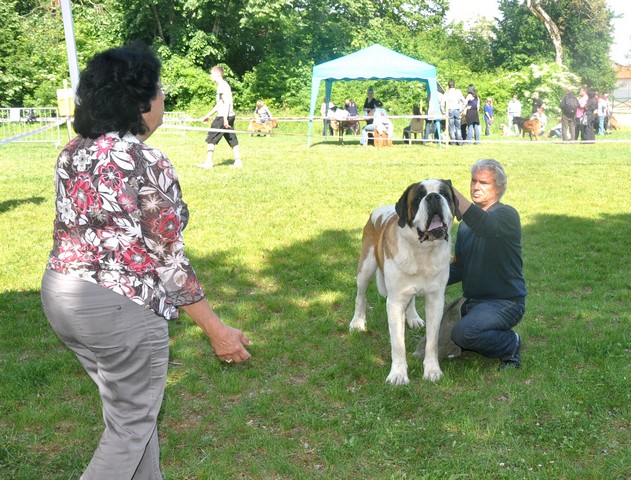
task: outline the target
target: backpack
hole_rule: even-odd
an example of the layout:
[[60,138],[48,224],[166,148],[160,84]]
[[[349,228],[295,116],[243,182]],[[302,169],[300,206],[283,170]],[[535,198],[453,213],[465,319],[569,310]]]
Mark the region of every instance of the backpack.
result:
[[565,95],[562,101],[561,108],[564,115],[568,117],[574,117],[579,106],[578,99],[573,95]]

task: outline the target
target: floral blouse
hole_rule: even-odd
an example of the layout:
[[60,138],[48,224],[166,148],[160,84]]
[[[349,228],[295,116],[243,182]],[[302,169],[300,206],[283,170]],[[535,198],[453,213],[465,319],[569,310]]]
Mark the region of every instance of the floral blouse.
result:
[[188,221],[188,209],[182,198],[177,175],[171,163],[159,150],[149,147],[128,132],[122,137],[112,132],[95,139],[78,136],[69,142],[58,157],[55,174],[56,200],[56,214],[53,237],[54,241],[47,268],[101,285],[155,311],[159,315],[169,319],[178,317],[177,307],[197,302],[205,296],[184,252],[182,232]]

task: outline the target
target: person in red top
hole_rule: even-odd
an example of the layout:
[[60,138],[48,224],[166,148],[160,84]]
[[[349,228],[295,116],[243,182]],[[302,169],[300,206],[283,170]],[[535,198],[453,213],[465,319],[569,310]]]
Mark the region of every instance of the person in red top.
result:
[[156,55],[141,43],[97,53],[81,74],[77,92],[74,127],[78,135],[67,144],[59,155],[55,169],[56,211],[53,232],[53,245],[42,281],[41,296],[45,313],[54,331],[78,359],[98,387],[102,403],[105,429],[92,459],[81,480],[160,479],[157,419],[163,397],[169,356],[168,319],[176,318],[180,307],[200,326],[208,337],[217,356],[225,362],[243,362],[251,356],[245,348],[251,342],[241,331],[224,324],[213,310],[185,253],[182,234],[189,217],[176,172],[168,158],[160,151],[144,143],[162,123],[164,96],[160,82],[160,63]]

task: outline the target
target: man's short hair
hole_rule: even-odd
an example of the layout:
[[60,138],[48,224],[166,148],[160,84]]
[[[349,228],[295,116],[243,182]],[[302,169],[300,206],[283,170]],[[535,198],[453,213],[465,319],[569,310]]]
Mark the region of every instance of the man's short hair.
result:
[[492,159],[479,159],[471,168],[471,173],[472,175],[478,170],[492,171],[493,173],[496,186],[503,188],[500,194],[500,198],[505,192],[507,188],[507,176],[503,167],[499,161]]
[[454,88],[455,86],[455,82],[452,80],[451,79],[448,83],[448,87],[450,88]]
[[224,75],[224,71],[222,67],[218,65],[213,67],[212,66],[211,71],[210,69],[211,73],[214,71],[218,72],[221,76],[223,79]]

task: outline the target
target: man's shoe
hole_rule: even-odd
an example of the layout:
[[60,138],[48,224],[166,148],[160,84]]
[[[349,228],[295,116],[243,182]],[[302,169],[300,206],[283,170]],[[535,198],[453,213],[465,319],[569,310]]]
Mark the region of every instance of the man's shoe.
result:
[[513,368],[517,369],[521,367],[520,348],[521,350],[521,338],[516,332],[512,332],[515,334],[517,341],[515,349],[512,355],[507,359],[502,359],[500,365],[500,370],[503,370],[507,368]]
[[242,162],[239,160],[235,160],[235,161],[232,165],[233,168],[242,168],[243,166]]
[[197,164],[197,167],[208,169],[212,169],[213,168],[213,164],[211,163],[204,163],[200,164]]

